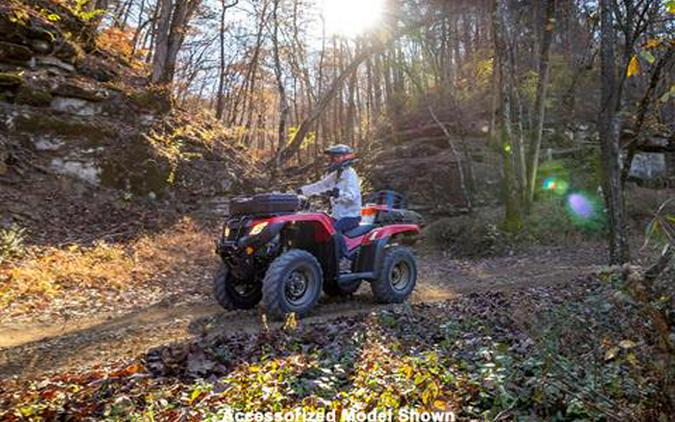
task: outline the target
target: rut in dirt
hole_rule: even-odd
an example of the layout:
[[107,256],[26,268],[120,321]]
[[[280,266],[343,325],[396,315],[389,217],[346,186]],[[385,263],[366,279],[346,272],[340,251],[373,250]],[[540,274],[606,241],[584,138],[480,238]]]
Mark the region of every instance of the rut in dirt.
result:
[[[91,318],[54,325],[19,325],[0,327],[0,338],[4,343],[0,353],[0,377],[32,377],[48,372],[79,368],[133,357],[143,353],[149,348],[183,340],[207,333],[221,331],[255,333],[265,329],[260,310],[225,312],[210,298],[182,302],[175,296],[147,308],[112,319]],[[539,249],[518,255],[473,261],[450,259],[438,253],[420,253],[420,280],[411,300],[414,304],[443,301],[459,296],[481,291],[525,289],[568,282],[578,275],[589,272],[602,263],[602,254],[592,248],[568,249],[557,248],[553,249]],[[316,309],[301,323],[310,324],[370,312],[388,307],[376,304],[368,287],[364,284],[353,297],[336,299],[323,297]],[[281,323],[266,322],[270,328],[280,327]]]

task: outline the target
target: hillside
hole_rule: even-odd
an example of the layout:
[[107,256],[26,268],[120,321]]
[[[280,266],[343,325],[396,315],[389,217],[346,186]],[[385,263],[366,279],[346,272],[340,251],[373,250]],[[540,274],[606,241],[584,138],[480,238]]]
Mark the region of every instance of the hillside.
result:
[[[118,51],[107,47],[104,34],[95,40],[84,22],[66,8],[47,1],[24,2],[10,1],[0,6],[0,182],[0,219],[7,228],[14,222],[27,228],[33,241],[49,244],[78,243],[108,235],[117,241],[121,225],[125,236],[157,225],[155,218],[174,212],[181,214],[198,209],[205,203],[223,196],[252,189],[258,177],[255,161],[233,139],[231,134],[207,116],[199,117],[178,109],[167,111],[161,91],[151,86],[136,65]],[[80,28],[77,37],[72,37],[72,27]],[[129,212],[138,217],[131,220]]]

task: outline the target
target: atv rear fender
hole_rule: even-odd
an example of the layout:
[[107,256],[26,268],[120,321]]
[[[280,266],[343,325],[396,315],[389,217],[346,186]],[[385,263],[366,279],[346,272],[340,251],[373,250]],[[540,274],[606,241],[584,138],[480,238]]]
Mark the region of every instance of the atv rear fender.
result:
[[419,226],[410,224],[400,224],[381,227],[370,232],[364,239],[361,245],[357,260],[355,264],[355,277],[359,275],[367,279],[374,279],[378,277],[385,250],[388,245],[397,242],[412,243],[416,237],[420,234],[420,230]]

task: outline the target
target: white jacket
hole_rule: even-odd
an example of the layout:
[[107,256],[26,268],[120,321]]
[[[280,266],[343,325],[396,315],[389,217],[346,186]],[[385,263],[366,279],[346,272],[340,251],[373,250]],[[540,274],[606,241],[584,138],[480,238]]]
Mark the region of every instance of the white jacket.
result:
[[327,174],[318,182],[301,187],[302,194],[308,196],[317,195],[331,190],[337,187],[340,195],[336,198],[332,197],[331,202],[332,214],[335,219],[339,219],[347,217],[360,217],[361,213],[362,202],[360,188],[360,182],[356,171],[351,167],[345,167],[342,172],[339,180],[336,181],[338,171],[334,171]]

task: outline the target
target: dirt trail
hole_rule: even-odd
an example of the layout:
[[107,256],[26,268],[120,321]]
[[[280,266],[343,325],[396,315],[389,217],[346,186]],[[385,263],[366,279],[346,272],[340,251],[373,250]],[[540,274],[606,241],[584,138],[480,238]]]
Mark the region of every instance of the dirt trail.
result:
[[[209,331],[217,327],[227,326],[228,330],[257,332],[263,327],[258,310],[231,312],[224,312],[211,298],[180,301],[174,296],[141,310],[120,316],[101,315],[57,324],[28,324],[0,325],[0,379],[11,376],[32,377],[48,371],[62,371],[77,367],[89,367],[135,356],[151,347],[180,340]],[[471,261],[451,259],[439,253],[419,253],[419,282],[413,297],[413,303],[445,300],[459,295],[486,290],[516,289],[565,282],[582,273],[588,272],[604,261],[604,253],[592,246],[576,248],[542,248],[511,256]],[[368,286],[364,284],[353,298],[334,299],[324,297],[315,310],[304,322],[309,323],[357,313],[368,312],[384,307],[374,302]]]

